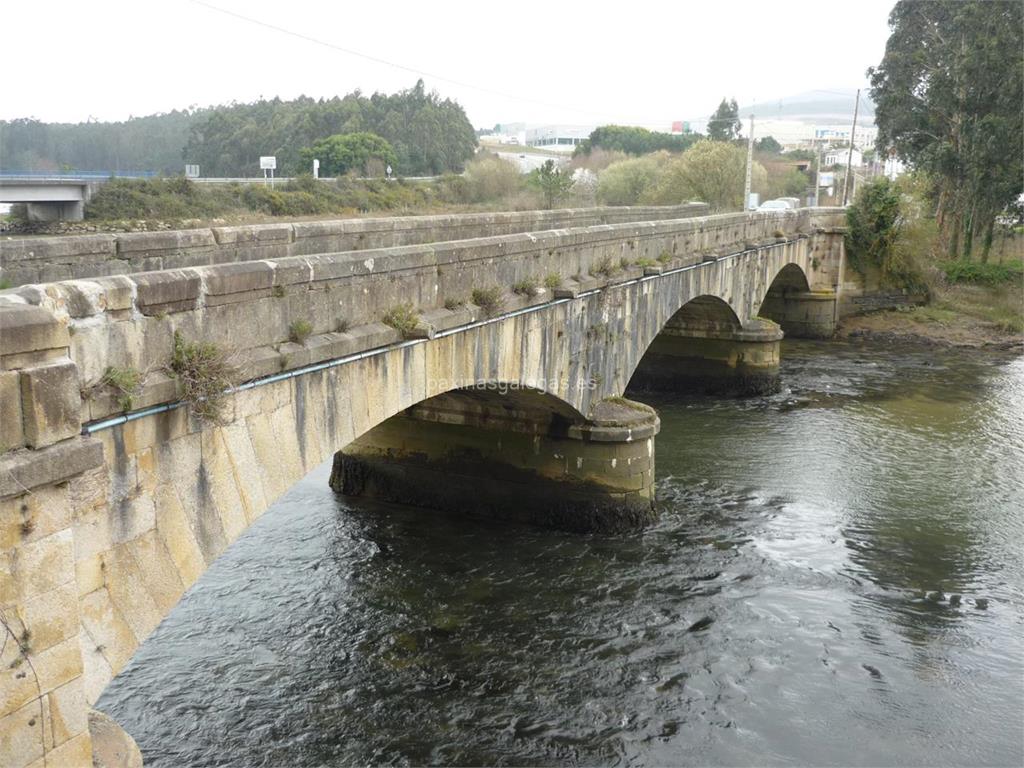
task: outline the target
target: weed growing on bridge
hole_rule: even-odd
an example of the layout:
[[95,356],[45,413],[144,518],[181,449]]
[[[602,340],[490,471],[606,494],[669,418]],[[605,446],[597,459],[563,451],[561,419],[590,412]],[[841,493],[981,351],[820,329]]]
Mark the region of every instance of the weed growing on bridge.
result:
[[417,312],[411,304],[401,304],[390,309],[382,318],[383,323],[397,330],[406,338],[419,323],[419,316]]
[[340,318],[336,320],[335,331],[338,333],[345,333],[349,330],[350,326],[350,321],[345,318]]
[[671,261],[673,257],[671,253],[667,250],[663,250],[656,260],[664,265]]
[[605,257],[590,271],[591,275],[598,276],[610,277],[620,272],[621,266],[613,262],[611,258]]
[[445,300],[444,305],[445,309],[452,311],[457,310],[461,308],[465,305],[465,301],[461,299],[452,297]]
[[135,396],[139,393],[143,380],[141,372],[132,367],[108,367],[105,371],[99,382],[98,386],[112,391],[122,411],[131,410]]
[[544,282],[545,287],[550,290],[553,290],[562,286],[563,282],[562,276],[556,272],[551,272],[546,275]]
[[471,299],[474,304],[482,308],[488,316],[492,316],[498,313],[504,304],[504,297],[501,288],[497,286],[490,286],[492,287],[474,289],[472,293]]
[[182,400],[187,403],[193,414],[202,421],[221,424],[226,400],[226,390],[232,385],[235,371],[226,351],[211,342],[186,342],[180,332],[176,331],[174,335],[174,346],[171,361],[167,370],[179,383],[182,388]]
[[285,295],[285,290],[284,286],[279,285],[275,285],[272,289],[272,296],[276,298],[283,298]]
[[299,319],[292,322],[289,327],[289,340],[298,344],[303,344],[312,333],[312,325],[306,320]]
[[636,260],[635,265],[646,268],[647,267],[652,267],[658,265],[658,261],[645,257],[643,257]]
[[530,276],[515,283],[512,288],[513,292],[518,295],[523,295],[531,298],[537,296],[540,291],[540,286],[539,281],[536,277]]

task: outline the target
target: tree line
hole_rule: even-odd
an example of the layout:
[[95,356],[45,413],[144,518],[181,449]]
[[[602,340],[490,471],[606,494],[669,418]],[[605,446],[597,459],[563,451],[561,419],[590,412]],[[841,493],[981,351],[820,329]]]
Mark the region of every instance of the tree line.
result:
[[302,97],[292,100],[275,99],[174,112],[112,123],[49,124],[30,119],[0,122],[0,152],[5,170],[96,170],[111,171],[140,170],[179,175],[185,163],[200,164],[202,176],[259,176],[259,156],[276,155],[278,175],[295,175],[312,172],[308,155],[302,152],[322,140],[341,134],[370,133],[388,142],[395,173],[407,176],[460,172],[477,147],[475,132],[459,103],[426,90],[421,79],[414,87],[394,94],[375,93],[367,97],[358,91],[328,100]]

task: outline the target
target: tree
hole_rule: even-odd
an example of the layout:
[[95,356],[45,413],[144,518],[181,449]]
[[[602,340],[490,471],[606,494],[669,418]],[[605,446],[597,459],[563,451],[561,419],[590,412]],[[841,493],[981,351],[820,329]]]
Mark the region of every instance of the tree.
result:
[[569,193],[574,183],[571,173],[566,172],[556,167],[554,161],[550,159],[544,162],[541,166],[530,174],[529,183],[540,191],[543,195],[545,207],[550,210],[557,201]]
[[889,16],[891,33],[882,62],[868,71],[875,103],[879,153],[887,154],[891,148],[902,160],[934,177],[936,184],[936,219],[950,256],[970,258],[977,234],[984,232],[983,260],[987,258],[996,216],[1021,193],[1024,158],[1024,77],[1020,53],[1024,45],[1024,6],[1017,0],[899,0]]
[[754,145],[756,150],[762,152],[770,154],[781,154],[783,149],[781,144],[771,136],[769,136],[755,140]]
[[[716,211],[741,209],[745,181],[746,153],[740,146],[719,141],[704,140],[668,164],[656,189],[649,201],[660,204],[674,204],[687,200],[698,200],[708,203],[711,209]],[[752,172],[752,184],[755,189],[764,187],[767,175],[765,169],[755,162]]]
[[362,173],[372,159],[380,163],[393,165],[397,163],[395,152],[391,145],[381,137],[369,132],[357,132],[348,134],[337,134],[318,141],[311,146],[302,150],[301,155],[305,163],[310,164],[314,158],[320,160],[320,172],[325,176],[340,176],[352,171]]
[[666,152],[657,154],[623,160],[611,164],[599,174],[597,196],[602,203],[610,205],[634,205],[644,200],[656,188],[668,156]]
[[596,128],[585,141],[578,145],[574,152],[575,157],[589,155],[597,149],[614,150],[637,156],[647,154],[661,150],[683,152],[701,138],[699,134],[676,135],[662,132],[651,131],[645,128],[630,126],[607,125]]
[[735,99],[729,100],[723,99],[715,113],[711,116],[708,126],[708,137],[715,141],[732,141],[740,137],[741,123],[738,116],[738,106]]

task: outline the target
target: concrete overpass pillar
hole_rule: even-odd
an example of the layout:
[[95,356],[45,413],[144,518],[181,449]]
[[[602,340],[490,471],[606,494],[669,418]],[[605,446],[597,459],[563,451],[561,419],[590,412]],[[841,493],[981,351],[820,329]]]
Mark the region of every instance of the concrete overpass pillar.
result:
[[780,344],[783,334],[776,322],[757,317],[739,327],[727,322],[673,318],[655,339],[643,357],[630,383],[631,389],[739,396],[748,396],[775,393],[779,388]]
[[579,532],[617,532],[637,529],[654,520],[654,438],[661,425],[654,409],[619,397],[600,402],[588,420],[573,422],[559,416],[518,406],[480,407],[480,402],[442,396],[413,407],[375,428],[335,455],[330,485],[339,494],[493,517]]
[[79,221],[84,219],[84,200],[70,201],[35,202],[26,203],[28,221],[39,222],[62,221]]

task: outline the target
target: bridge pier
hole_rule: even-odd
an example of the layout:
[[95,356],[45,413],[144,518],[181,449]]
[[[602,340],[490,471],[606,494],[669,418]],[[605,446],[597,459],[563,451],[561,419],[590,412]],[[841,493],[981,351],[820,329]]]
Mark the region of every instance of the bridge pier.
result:
[[26,203],[27,215],[29,222],[74,221],[80,221],[84,219],[84,200],[70,201],[35,202]]
[[760,308],[760,314],[777,322],[787,337],[794,338],[821,339],[831,338],[835,332],[835,321],[836,293],[830,290],[807,291],[807,290],[774,289],[769,291]]
[[456,511],[579,532],[618,532],[638,529],[654,520],[654,438],[661,425],[653,408],[618,397],[600,402],[587,420],[574,422],[561,415],[530,407],[521,401],[499,406],[450,393],[411,408],[375,428],[336,454],[330,484],[335,491],[346,496],[368,497],[433,509]]
[[739,327],[730,323],[711,320],[698,320],[677,317],[672,319],[655,339],[642,359],[630,383],[631,389],[737,396],[749,396],[775,393],[779,388],[780,344],[783,334],[778,325],[764,318],[756,318]]

